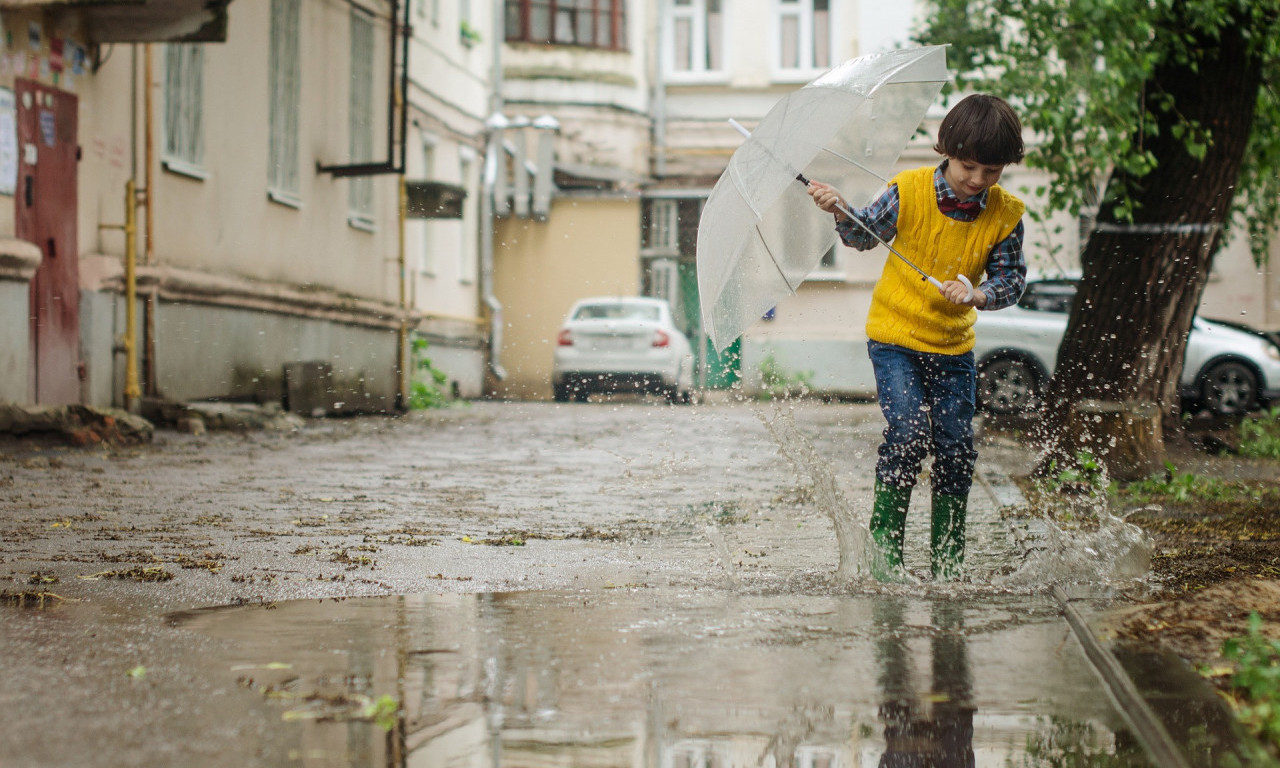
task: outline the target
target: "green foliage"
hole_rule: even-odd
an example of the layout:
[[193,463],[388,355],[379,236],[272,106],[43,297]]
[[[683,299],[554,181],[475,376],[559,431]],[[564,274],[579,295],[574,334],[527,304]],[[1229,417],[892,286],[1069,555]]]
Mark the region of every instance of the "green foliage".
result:
[[1069,491],[1077,493],[1084,492],[1096,496],[1101,494],[1104,489],[1103,476],[1103,466],[1089,450],[1077,451],[1074,464],[1059,468],[1056,460],[1050,462],[1049,476],[1040,482],[1042,491],[1053,494]]
[[1164,476],[1135,482],[1128,484],[1121,493],[1137,503],[1146,503],[1156,501],[1166,501],[1180,503],[1191,501],[1235,501],[1243,499],[1260,500],[1262,493],[1259,488],[1251,488],[1239,483],[1232,483],[1218,478],[1198,476],[1189,472],[1181,473],[1171,462],[1166,462]]
[[1241,455],[1252,458],[1280,459],[1280,407],[1273,407],[1264,414],[1255,418],[1247,418],[1242,421],[1239,428],[1241,437],[1240,450]]
[[813,371],[793,372],[788,370],[778,362],[772,351],[764,356],[759,367],[762,381],[763,395],[764,399],[792,397],[804,395],[812,389],[813,383]]
[[390,731],[395,728],[399,714],[399,702],[394,698],[388,695],[384,695],[364,706],[361,717],[371,720],[385,731]]
[[1238,719],[1252,736],[1260,740],[1272,753],[1273,759],[1280,744],[1280,642],[1268,639],[1262,632],[1262,618],[1255,612],[1250,615],[1248,634],[1243,637],[1228,639],[1223,645],[1222,656],[1235,665],[1235,672],[1231,675],[1229,694]]
[[468,46],[476,44],[482,41],[482,36],[480,32],[466,20],[462,20],[460,24],[459,32],[461,41]]
[[449,405],[451,398],[444,388],[447,378],[445,373],[435,368],[426,354],[429,345],[426,339],[419,337],[414,337],[411,342],[413,376],[411,381],[408,407],[412,410],[442,408]]
[[[1161,89],[1159,73],[1170,66],[1198,70],[1198,62],[1209,55],[1203,40],[1243,38],[1252,57],[1261,62],[1263,84],[1280,81],[1280,0],[934,0],[935,11],[918,37],[921,43],[952,45],[947,57],[957,72],[955,88],[1003,95],[1017,106],[1025,124],[1041,140],[1026,159],[1028,166],[1044,169],[1053,180],[1042,192],[1050,210],[1076,214],[1096,200],[1103,183],[1117,220],[1131,220],[1134,213],[1133,185],[1161,163],[1146,145],[1164,123],[1192,158],[1203,158],[1214,140],[1212,128],[1187,117],[1172,94]],[[1256,258],[1263,259],[1280,210],[1280,100],[1266,84],[1258,94],[1249,144],[1233,204],[1247,216],[1250,243]]]

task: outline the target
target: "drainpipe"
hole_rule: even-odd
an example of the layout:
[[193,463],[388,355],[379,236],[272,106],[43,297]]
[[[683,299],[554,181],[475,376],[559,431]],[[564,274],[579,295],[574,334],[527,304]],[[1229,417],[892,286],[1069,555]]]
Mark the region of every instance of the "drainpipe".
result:
[[503,306],[494,293],[494,235],[495,225],[494,202],[494,188],[499,170],[498,166],[502,156],[502,131],[508,122],[500,112],[494,112],[486,122],[487,144],[483,175],[483,189],[480,203],[481,233],[481,272],[483,301],[490,313],[489,369],[498,381],[506,380],[507,373],[500,363],[503,317]]
[[[153,46],[147,43],[144,47],[144,188],[140,195],[145,206],[144,229],[144,264],[152,267],[155,263],[154,234],[154,168],[155,162],[153,76]],[[158,285],[153,284],[145,297],[143,367],[143,382],[145,395],[152,397],[157,396],[156,344],[158,297]]]
[[489,369],[498,381],[506,380],[507,374],[500,362],[503,316],[503,306],[494,293],[493,260],[495,219],[493,193],[502,156],[502,130],[508,125],[503,113],[501,50],[505,36],[505,0],[491,0],[492,24],[491,44],[492,48],[491,72],[492,86],[491,114],[486,123],[487,145],[482,184],[481,209],[481,261],[482,299],[490,314]]
[[408,393],[409,387],[408,380],[413,375],[409,371],[408,339],[409,313],[407,298],[406,243],[407,193],[406,177],[402,173],[398,178],[398,243],[399,297],[400,320],[397,337],[397,385],[396,406],[397,410],[404,411],[408,409],[409,399]]
[[666,151],[665,146],[667,122],[665,92],[666,88],[664,67],[666,54],[665,45],[666,22],[665,3],[661,1],[658,5],[658,28],[654,47],[653,108],[652,140],[654,149],[653,172],[656,177],[663,178],[666,174]]

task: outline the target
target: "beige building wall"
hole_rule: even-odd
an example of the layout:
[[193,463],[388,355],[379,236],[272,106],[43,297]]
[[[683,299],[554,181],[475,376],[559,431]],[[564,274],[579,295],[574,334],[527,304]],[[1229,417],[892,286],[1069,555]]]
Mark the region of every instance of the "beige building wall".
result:
[[495,294],[503,306],[502,341],[496,355],[508,378],[493,385],[493,395],[517,399],[550,399],[552,361],[556,335],[571,305],[578,299],[602,295],[636,296],[640,285],[639,233],[640,207],[637,198],[579,198],[562,196],[554,199],[547,222],[510,218],[499,223],[494,240],[501,244],[495,255]]

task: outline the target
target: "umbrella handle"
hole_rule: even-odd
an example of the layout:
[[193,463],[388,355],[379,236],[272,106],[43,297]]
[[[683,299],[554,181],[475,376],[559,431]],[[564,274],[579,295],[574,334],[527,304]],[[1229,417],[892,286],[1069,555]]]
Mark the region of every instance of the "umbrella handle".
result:
[[[975,294],[974,288],[969,278],[962,274],[957,274],[956,279],[964,285],[968,292],[965,298],[965,302],[971,301]],[[931,276],[925,275],[924,277],[930,284],[939,289],[942,287],[942,283],[937,279]]]

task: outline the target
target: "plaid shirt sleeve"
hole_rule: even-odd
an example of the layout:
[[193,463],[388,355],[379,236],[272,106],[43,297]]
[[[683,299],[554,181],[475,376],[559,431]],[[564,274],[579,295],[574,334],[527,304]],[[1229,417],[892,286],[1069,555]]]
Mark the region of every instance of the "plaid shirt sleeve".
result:
[[988,258],[986,269],[987,279],[978,286],[988,298],[986,306],[981,308],[982,311],[993,311],[1005,308],[1014,304],[1019,300],[1025,288],[1027,270],[1023,251],[1024,225],[1021,219],[1011,233],[993,248]]
[[[890,242],[896,237],[900,198],[897,185],[893,184],[867,207],[859,209],[854,208],[850,211],[877,236],[886,243]],[[864,227],[840,215],[836,224],[836,231],[845,245],[860,250],[869,250],[881,244]]]

